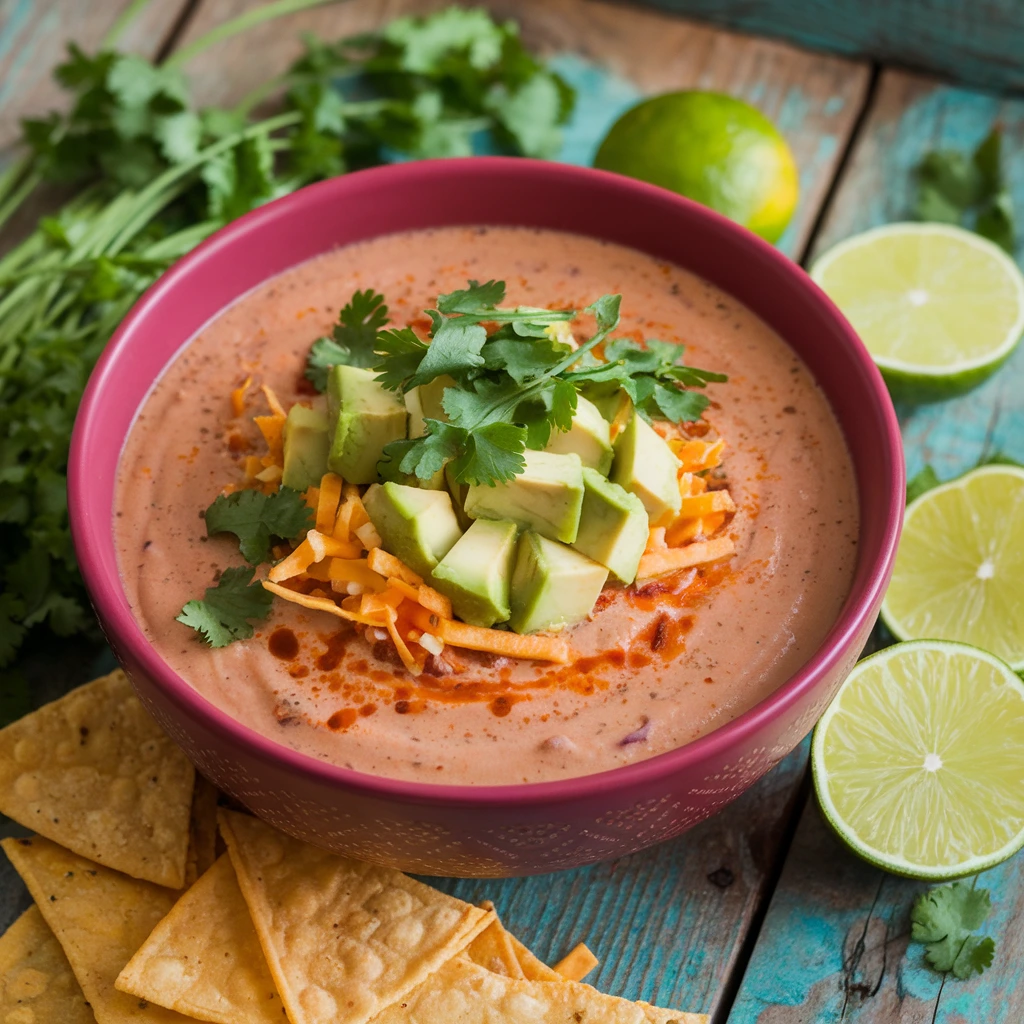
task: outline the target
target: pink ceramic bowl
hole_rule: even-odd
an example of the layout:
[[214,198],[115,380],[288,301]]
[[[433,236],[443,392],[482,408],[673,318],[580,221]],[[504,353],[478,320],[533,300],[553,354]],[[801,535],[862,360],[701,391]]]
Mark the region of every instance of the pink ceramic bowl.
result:
[[[806,735],[854,664],[871,630],[893,564],[903,509],[904,473],[897,420],[882,380],[850,325],[805,273],[766,243],[714,212],[660,189],[605,172],[520,159],[479,158],[413,163],[361,172],[314,185],[253,212],[216,234],[162,277],[129,314],[92,375],[75,425],[69,471],[71,523],[79,561],[105,634],[148,708],[206,776],[265,819],[289,833],[336,851],[418,872],[464,876],[494,876],[539,873],[620,856],[671,838],[717,811],[769,770]],[[631,246],[694,271],[738,298],[776,329],[809,365],[839,418],[855,462],[862,520],[859,559],[851,595],[823,644],[802,669],[762,703],[698,741],[648,760],[596,775],[548,783],[472,788],[403,782],[365,775],[303,756],[250,731],[207,702],[161,660],[135,623],[119,579],[112,532],[115,474],[120,451],[138,408],[165,366],[204,323],[236,298],[274,274],[334,247],[406,229],[473,223],[535,226],[576,232]]]

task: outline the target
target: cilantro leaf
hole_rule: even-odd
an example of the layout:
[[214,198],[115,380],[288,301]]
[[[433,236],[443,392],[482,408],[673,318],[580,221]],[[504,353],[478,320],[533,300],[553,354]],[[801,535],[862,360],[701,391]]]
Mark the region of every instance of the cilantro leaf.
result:
[[329,371],[333,366],[345,363],[348,356],[348,349],[341,346],[331,338],[321,337],[314,342],[307,357],[305,372],[305,377],[312,382],[317,391],[326,392]]
[[965,979],[974,974],[980,974],[991,964],[994,951],[994,941],[989,937],[982,938],[972,934],[986,920],[991,910],[991,902],[988,890],[974,888],[963,882],[956,882],[922,893],[913,905],[911,916],[913,941],[924,943],[926,960],[937,971],[942,973],[951,972],[958,978]]
[[468,313],[477,313],[492,309],[505,298],[505,285],[503,281],[490,280],[482,284],[471,278],[467,288],[438,296],[437,309],[441,314]]
[[1015,217],[1011,195],[1006,185],[1002,167],[1002,131],[997,125],[982,141],[970,157],[959,151],[940,150],[927,153],[916,169],[918,189],[913,213],[918,219],[966,226],[1012,253],[1015,242]]
[[377,336],[377,351],[380,357],[373,365],[379,371],[375,379],[388,390],[404,390],[418,371],[428,352],[429,346],[418,338],[410,327],[382,330]]
[[379,360],[375,351],[379,332],[388,321],[388,309],[384,296],[371,289],[356,291],[340,311],[338,322],[333,329],[331,338],[321,338],[314,342],[307,357],[305,375],[320,392],[326,391],[328,371],[333,365],[352,365],[365,368],[375,366]]
[[397,462],[398,468],[402,473],[414,475],[422,479],[429,479],[449,462],[458,457],[467,445],[469,436],[466,430],[443,421],[428,418],[424,420],[426,435],[415,439],[393,442],[386,446],[383,453],[393,462]]
[[485,367],[490,370],[505,371],[519,386],[534,377],[539,376],[561,361],[566,355],[567,347],[546,338],[528,341],[506,338],[490,339],[483,349],[482,353]]
[[906,501],[908,505],[926,492],[938,486],[941,482],[931,464],[926,464],[916,475],[907,482]]
[[527,432],[525,428],[509,423],[495,421],[469,434],[463,451],[451,464],[456,481],[472,484],[493,484],[497,482],[510,480],[523,471],[525,464],[523,456]]
[[406,382],[405,389],[425,384],[442,375],[458,376],[461,372],[483,366],[485,361],[480,353],[487,340],[487,334],[484,328],[478,324],[467,322],[462,317],[452,319],[438,318],[431,342],[418,366],[416,373]]
[[201,634],[210,647],[218,648],[226,646],[236,640],[250,638],[255,630],[248,620],[265,618],[269,612],[274,596],[258,582],[252,582],[255,569],[243,566],[225,569],[215,587],[207,588],[203,599],[188,601],[176,619]]
[[300,492],[282,486],[275,494],[267,495],[255,490],[241,490],[226,496],[220,495],[208,508],[205,515],[207,532],[210,536],[223,532],[234,533],[238,538],[241,553],[250,564],[258,564],[271,558],[271,537],[290,539],[298,536],[311,528],[313,515]]

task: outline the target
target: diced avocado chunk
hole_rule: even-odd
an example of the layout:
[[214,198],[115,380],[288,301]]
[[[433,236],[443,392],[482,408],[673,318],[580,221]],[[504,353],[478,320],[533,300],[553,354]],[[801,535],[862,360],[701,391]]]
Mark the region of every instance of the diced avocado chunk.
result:
[[282,485],[302,491],[318,483],[328,470],[329,440],[329,421],[324,412],[297,404],[289,410],[283,429],[283,462]]
[[375,371],[346,365],[335,365],[328,373],[328,418],[331,425],[331,444],[329,456],[329,468],[349,482],[357,484],[374,483],[378,478],[377,465],[387,444],[406,437],[407,413],[402,400],[374,381]]
[[459,539],[461,532],[448,493],[389,482],[370,486],[362,498],[370,519],[381,538],[384,549],[398,558],[419,575],[426,577]]
[[465,513],[472,519],[510,519],[522,528],[534,531],[552,539],[572,543],[576,538],[583,497],[582,465],[578,455],[528,450],[524,452],[525,464],[524,472],[508,481],[493,485],[471,485],[467,491],[464,504]]
[[678,482],[678,471],[681,464],[667,444],[634,409],[631,419],[614,442],[615,456],[610,477],[613,482],[639,497],[647,511],[650,525],[654,527],[664,525],[680,512],[681,498]]
[[438,590],[450,598],[455,614],[464,621],[473,625],[488,627],[507,620],[510,614],[509,598],[513,561],[516,548],[517,526],[510,520],[476,520],[434,568],[430,581]]
[[526,532],[520,539],[512,577],[510,626],[516,633],[530,633],[561,628],[587,619],[607,579],[608,569],[569,547],[532,532]]
[[544,451],[561,454],[574,453],[579,456],[584,467],[589,467],[607,476],[612,464],[613,454],[609,433],[609,423],[603,417],[595,405],[582,396],[577,395],[577,406],[570,429],[566,432],[554,429]]
[[448,417],[443,408],[443,393],[445,389],[457,387],[456,381],[448,375],[441,375],[428,383],[409,390],[404,396],[406,407],[409,414],[409,438],[424,436],[426,432],[425,419],[429,418],[447,422]]
[[625,584],[632,583],[635,578],[639,562],[648,541],[649,525],[648,514],[640,498],[605,478],[594,469],[584,468],[583,473],[585,491],[575,548],[595,561],[607,567],[615,577]]

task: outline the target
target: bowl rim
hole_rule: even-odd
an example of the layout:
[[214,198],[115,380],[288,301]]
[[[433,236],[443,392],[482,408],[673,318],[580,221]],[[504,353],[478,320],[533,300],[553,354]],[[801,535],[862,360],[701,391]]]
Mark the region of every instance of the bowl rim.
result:
[[[835,305],[801,268],[773,246],[714,211],[661,188],[603,170],[516,157],[475,157],[417,161],[357,171],[310,185],[258,208],[225,226],[171,266],[136,302],[108,343],[87,384],[74,425],[68,465],[69,518],[76,552],[94,607],[114,637],[168,700],[190,719],[199,718],[213,735],[235,746],[257,761],[268,761],[306,781],[392,802],[472,808],[552,805],[594,797],[609,791],[662,783],[689,768],[724,757],[735,745],[751,738],[803,698],[844,657],[882,597],[894,561],[902,519],[905,472],[898,420],[883,379],[857,334]],[[877,552],[857,555],[874,559],[859,587],[856,578],[837,618],[811,657],[783,684],[748,710],[695,740],[646,759],[591,774],[550,781],[481,786],[428,783],[373,775],[300,753],[242,724],[205,698],[159,656],[131,612],[118,573],[112,579],[99,564],[98,549],[115,544],[111,521],[89,513],[92,505],[103,498],[91,486],[87,455],[102,412],[108,381],[119,371],[119,356],[133,345],[155,310],[189,278],[217,259],[221,249],[281,218],[327,202],[344,202],[345,192],[373,176],[394,188],[406,187],[470,168],[475,177],[508,173],[511,166],[526,179],[540,175],[572,186],[595,176],[624,195],[686,207],[688,215],[712,219],[718,230],[731,233],[805,293],[806,300],[835,323],[861,366],[885,428],[880,463],[888,463],[886,486],[891,496]],[[187,344],[180,345],[165,367]]]

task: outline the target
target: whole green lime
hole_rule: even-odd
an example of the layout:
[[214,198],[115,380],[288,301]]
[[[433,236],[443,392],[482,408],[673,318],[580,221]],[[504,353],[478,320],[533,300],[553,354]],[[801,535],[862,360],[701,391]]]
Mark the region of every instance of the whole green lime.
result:
[[797,165],[784,138],[768,118],[747,103],[725,94],[702,91],[678,91],[647,99],[625,113],[612,127],[595,156],[594,166],[658,185],[715,209],[773,243],[781,236],[792,216],[798,200],[799,184]]

